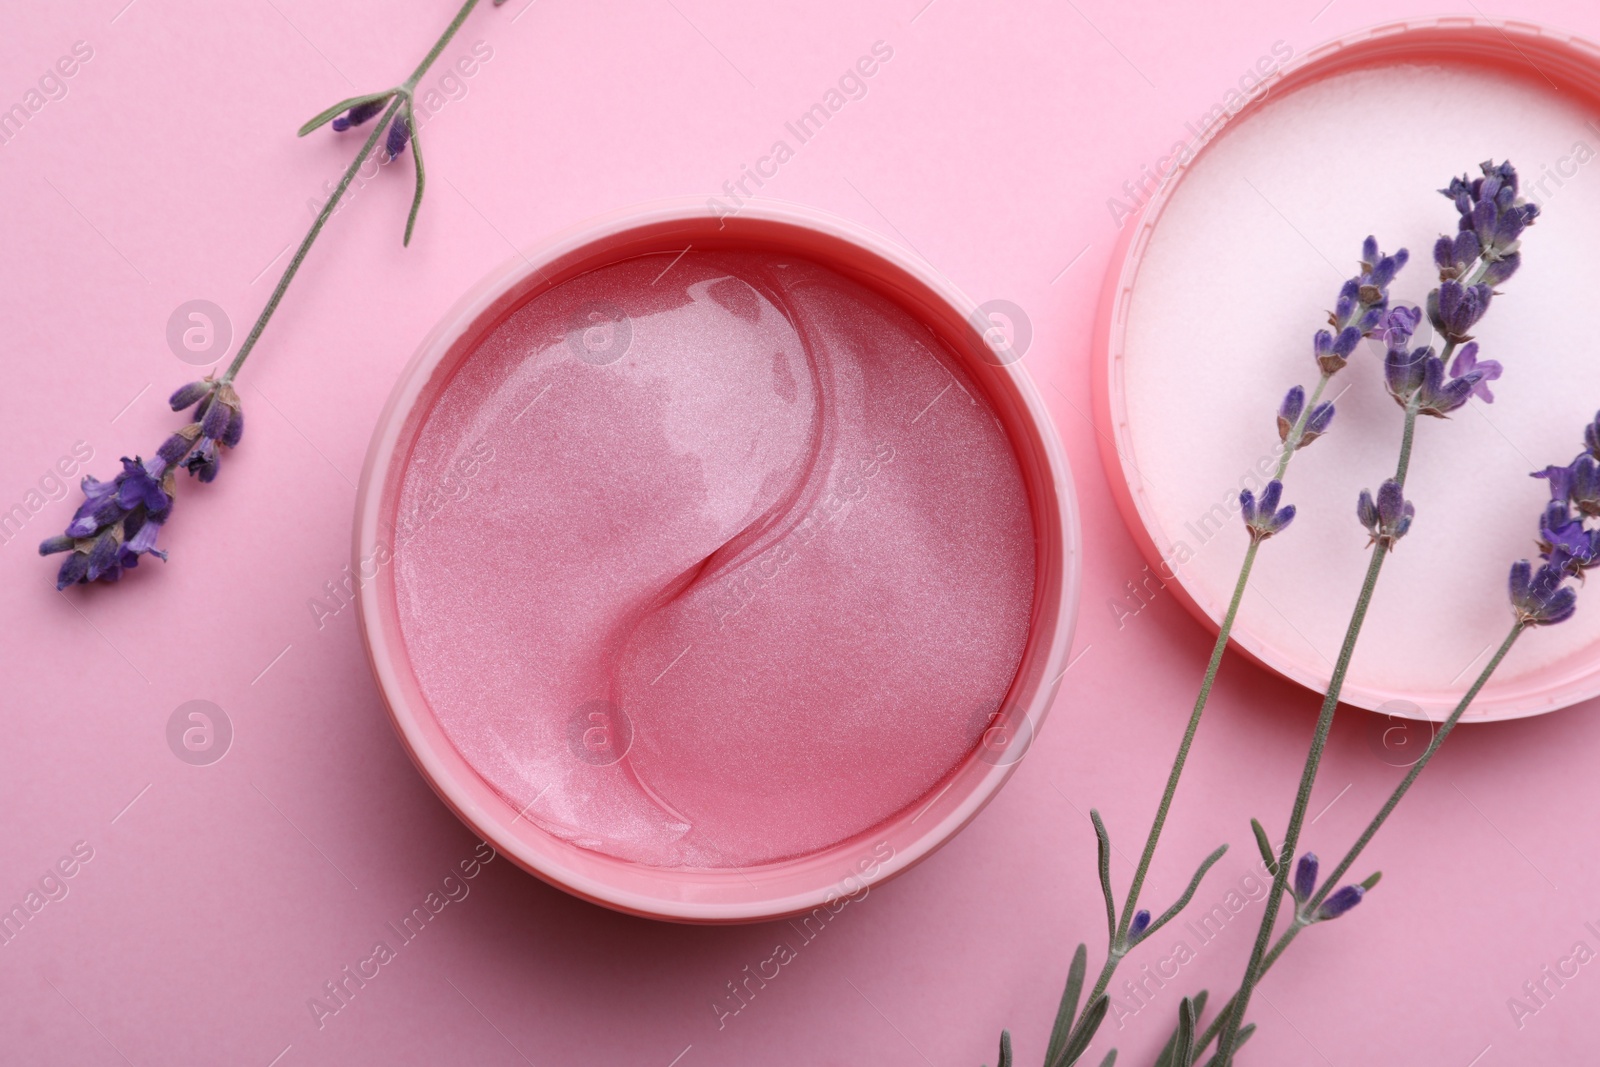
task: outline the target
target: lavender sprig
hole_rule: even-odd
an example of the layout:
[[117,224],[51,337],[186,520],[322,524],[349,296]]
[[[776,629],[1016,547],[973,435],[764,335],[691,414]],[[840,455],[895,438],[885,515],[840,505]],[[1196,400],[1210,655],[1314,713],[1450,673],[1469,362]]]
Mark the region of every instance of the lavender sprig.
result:
[[[1521,235],[1538,217],[1538,207],[1519,198],[1517,173],[1510,162],[1481,164],[1481,179],[1454,178],[1441,192],[1455,204],[1459,215],[1457,235],[1436,241],[1434,257],[1441,283],[1427,297],[1427,311],[1434,327],[1447,342],[1438,354],[1429,346],[1406,350],[1407,336],[1397,343],[1386,322],[1385,384],[1405,414],[1395,475],[1381,487],[1377,499],[1364,490],[1356,508],[1370,535],[1372,554],[1324,699],[1293,806],[1258,932],[1241,984],[1223,1018],[1215,1065],[1229,1067],[1254,987],[1261,977],[1309,801],[1348,667],[1384,561],[1411,524],[1415,511],[1403,496],[1412,451],[1416,419],[1423,414],[1444,418],[1476,395],[1488,402],[1493,399],[1485,383],[1499,377],[1501,367],[1493,361],[1479,361],[1470,333],[1488,309],[1494,294],[1492,286],[1508,280],[1521,264]],[[1529,576],[1530,596],[1543,593]],[[1469,345],[1453,363],[1449,359],[1460,345]]]
[[[1597,563],[1594,548],[1600,539],[1600,515],[1575,508],[1574,481],[1555,472],[1569,473],[1600,455],[1600,414],[1585,428],[1585,450],[1563,467],[1549,467],[1532,475],[1551,482],[1552,499],[1539,518],[1536,542],[1542,562],[1536,566],[1525,559],[1511,565],[1508,588],[1514,622],[1498,650],[1430,740],[1429,744],[1333,871],[1313,894],[1306,888],[1316,882],[1316,858],[1308,853],[1297,866],[1294,894],[1300,905],[1294,921],[1281,935],[1263,960],[1262,973],[1267,972],[1303,929],[1315,922],[1345,913],[1382,879],[1378,871],[1359,884],[1335,889],[1440,748],[1524,631],[1535,627],[1557,625],[1575,614],[1577,591],[1569,582]],[[1230,1001],[1197,1041],[1196,1054],[1204,1050],[1234,1012],[1237,999]]]
[[[1282,479],[1294,454],[1328,432],[1336,415],[1333,403],[1320,399],[1330,380],[1344,368],[1362,339],[1382,332],[1408,338],[1421,318],[1415,309],[1390,309],[1389,286],[1408,261],[1409,253],[1403,248],[1390,255],[1382,252],[1374,236],[1364,240],[1359,268],[1340,286],[1325,329],[1315,331],[1310,349],[1320,376],[1309,397],[1302,385],[1292,386],[1277,409],[1276,424],[1281,447],[1276,471],[1258,495],[1247,488],[1240,493],[1240,509],[1249,542],[1230,603],[1223,618],[1200,688],[1126,897],[1119,909],[1111,887],[1109,867],[1110,838],[1097,811],[1091,811],[1101,858],[1101,881],[1108,917],[1108,945],[1105,963],[1079,1015],[1078,1006],[1086,969],[1087,947],[1080,945],[1069,973],[1047,1050],[1046,1067],[1064,1067],[1077,1062],[1103,1021],[1110,1001],[1105,992],[1123,956],[1185,908],[1209,867],[1220,859],[1228,846],[1220,846],[1200,865],[1180,899],[1155,919],[1137,904],[1220,665],[1261,543],[1287,528],[1296,514],[1293,504],[1282,504]],[[1196,1017],[1204,1002],[1196,997]]]
[[385,149],[391,160],[411,145],[416,173],[415,192],[402,243],[409,244],[426,183],[412,106],[416,86],[479,1],[467,0],[408,79],[392,89],[347,99],[319,114],[298,130],[300,137],[328,122],[341,133],[383,114],[311,225],[236,355],[220,378],[211,377],[180,387],[169,400],[174,412],[194,407],[193,421],[167,438],[151,460],[122,457],[123,471],[110,483],[87,476],[80,483],[85,498],[64,534],[46,539],[40,546],[40,554],[70,553],[57,572],[57,589],[100,581],[115,582],[145,554],[166,561],[167,553],[156,548],[156,536],[171,514],[180,466],[203,483],[213,481],[219,473],[223,451],[239,445],[244,425],[241,403],[233,382],[277,308],[309,250],[388,125]]

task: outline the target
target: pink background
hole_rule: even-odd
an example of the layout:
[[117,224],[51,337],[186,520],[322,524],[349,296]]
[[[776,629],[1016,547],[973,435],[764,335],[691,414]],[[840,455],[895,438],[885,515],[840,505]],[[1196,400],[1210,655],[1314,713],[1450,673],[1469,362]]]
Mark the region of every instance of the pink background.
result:
[[[0,745],[0,907],[11,908],[80,840],[94,855],[0,953],[0,1060],[21,1063],[272,1063],[992,1064],[998,1028],[1012,1027],[1023,1063],[1038,1062],[1073,944],[1104,950],[1088,806],[1104,812],[1120,851],[1112,872],[1124,886],[1211,640],[1168,594],[1128,616],[1125,589],[1145,568],[1112,504],[1088,420],[1092,309],[1117,229],[1105,201],[1164,153],[1279,39],[1299,51],[1380,19],[1436,13],[1429,5],[1342,0],[1178,10],[1093,0],[996,8],[963,1],[772,6],[689,0],[612,4],[517,1],[476,11],[427,84],[481,39],[494,53],[423,128],[431,186],[412,248],[400,250],[411,163],[383,171],[329,227],[241,379],[250,432],[213,487],[185,487],[166,541],[174,562],[144,566],[123,587],[56,594],[34,543],[64,526],[74,500],[51,501],[0,549],[5,744]],[[1049,400],[1079,481],[1087,562],[1078,652],[1053,716],[1009,786],[969,829],[922,867],[846,909],[809,945],[784,924],[707,930],[630,919],[571,899],[497,860],[320,1029],[307,1003],[433,891],[476,845],[413,770],[376,700],[349,608],[319,624],[308,604],[345,566],[354,489],[371,426],[397,372],[437,316],[515,248],[596,213],[663,195],[716,195],[880,39],[895,55],[762,192],[846,215],[908,244],[979,300],[1008,299],[1027,309],[1035,334],[1026,360]],[[0,152],[0,301],[9,381],[0,402],[0,510],[10,509],[82,440],[105,477],[121,454],[149,453],[176,421],[160,400],[194,373],[167,348],[166,319],[185,300],[215,300],[242,336],[353,142],[326,133],[296,142],[293,128],[330,101],[403,78],[454,10],[453,0],[343,4],[97,0],[10,10],[0,36],[0,108],[18,101],[79,40],[94,55]],[[1583,706],[1533,720],[1463,729],[1367,856],[1387,877],[1358,912],[1306,936],[1263,986],[1249,1063],[1578,1063],[1591,1053],[1600,966],[1587,965],[1518,1029],[1506,1001],[1582,942],[1600,949],[1600,870],[1592,846],[1600,720]],[[1248,817],[1280,827],[1316,708],[1315,696],[1234,659],[1224,670],[1146,899],[1161,907],[1217,841],[1234,845],[1196,898],[1196,919],[1251,870]],[[1400,774],[1373,753],[1373,717],[1351,710],[1336,725],[1306,841],[1329,858],[1342,850]],[[1235,980],[1260,903],[1250,903],[1138,1014],[1103,1029],[1089,1061],[1115,1042],[1136,1065],[1166,1036],[1181,993]],[[225,708],[236,735],[220,763],[191,767],[167,747],[168,717],[193,698]],[[710,1004],[785,939],[799,956],[721,1028]],[[1552,1],[1493,11],[1600,37],[1600,9]],[[1125,975],[1169,955],[1172,927],[1130,957]],[[1357,165],[1381,166],[1382,117]]]

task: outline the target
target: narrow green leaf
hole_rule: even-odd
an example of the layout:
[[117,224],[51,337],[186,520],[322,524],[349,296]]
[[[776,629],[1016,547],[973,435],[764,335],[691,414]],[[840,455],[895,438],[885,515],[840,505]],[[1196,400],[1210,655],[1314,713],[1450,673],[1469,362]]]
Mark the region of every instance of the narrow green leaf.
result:
[[1275,875],[1277,871],[1277,860],[1270,845],[1270,841],[1261,823],[1252,817],[1251,824],[1253,833],[1260,852],[1269,874]]
[[337,116],[355,106],[378,100],[386,99],[394,93],[391,89],[379,92],[348,98],[319,113],[299,128],[297,135],[302,137],[330,121]]
[[[1176,1048],[1179,1036],[1179,1029],[1176,1025],[1152,1067],[1174,1067]],[[1193,998],[1195,1019],[1200,1019],[1209,995],[1207,990],[1202,990]]]
[[1087,949],[1085,944],[1080,943],[1074,955],[1047,1048],[1045,1063],[1050,1064],[1054,1062],[1068,1039],[1076,1013],[1086,972]]
[[1116,908],[1110,878],[1110,860],[1111,846],[1108,833],[1097,810],[1091,809],[1090,815],[1097,837],[1099,877],[1106,904],[1109,930],[1108,937],[1111,948],[1115,950],[1117,929]]
[[1100,1067],[1114,1067],[1117,1057],[1117,1050],[1113,1048],[1108,1052],[1106,1056],[1102,1061]]
[[1360,883],[1364,890],[1370,890],[1376,886],[1380,881],[1382,877],[1382,871],[1376,871]]
[[1109,1006],[1109,997],[1103,994],[1087,1008],[1077,1031],[1062,1052],[1062,1057],[1057,1067],[1071,1067],[1088,1047],[1104,1018]]
[[1012,1067],[1013,1060],[1010,1034],[1008,1030],[1003,1029],[1000,1039],[999,1056],[997,1067]]
[[1143,936],[1147,938],[1173,919],[1191,900],[1206,873],[1226,852],[1229,846],[1225,843],[1216,849],[1201,863],[1181,897],[1165,912],[1149,926]]
[[403,240],[403,245],[408,248],[423,197],[425,185],[425,170],[420,145],[420,130],[416,122],[409,94],[405,100],[402,113],[411,129],[411,147],[415,170],[415,189]]
[[1180,1001],[1178,1025],[1173,1060],[1173,1067],[1191,1067],[1194,1054],[1193,1046],[1195,1034],[1195,1014],[1191,1000],[1186,997]]
[[[1251,1023],[1246,1025],[1239,1030],[1235,1045],[1235,1052],[1242,1047],[1257,1028],[1256,1024]],[[1215,1054],[1206,1062],[1205,1067],[1221,1067]]]

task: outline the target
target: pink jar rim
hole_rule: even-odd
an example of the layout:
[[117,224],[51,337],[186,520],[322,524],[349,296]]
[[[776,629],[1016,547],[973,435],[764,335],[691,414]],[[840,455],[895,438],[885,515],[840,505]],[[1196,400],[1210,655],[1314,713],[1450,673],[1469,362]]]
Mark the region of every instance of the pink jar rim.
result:
[[[1148,501],[1148,485],[1134,462],[1124,383],[1124,357],[1127,323],[1135,285],[1153,232],[1184,178],[1217,139],[1275,97],[1347,71],[1395,63],[1453,62],[1513,73],[1532,82],[1546,82],[1600,104],[1600,44],[1522,20],[1503,21],[1479,16],[1442,16],[1385,23],[1338,38],[1303,53],[1269,75],[1239,110],[1223,113],[1164,175],[1158,190],[1125,225],[1110,260],[1099,301],[1091,361],[1098,446],[1110,489],[1132,537],[1153,568],[1162,568],[1167,557],[1159,542],[1168,538]],[[1493,678],[1476,698],[1467,722],[1499,721],[1542,714],[1600,696],[1600,660],[1592,647],[1506,683]],[[1443,720],[1462,695],[1459,687],[1416,693],[1348,677],[1340,701],[1399,719]],[[1231,646],[1266,669],[1319,693],[1325,690],[1330,674],[1326,666],[1293,655],[1270,636],[1236,625]],[[1180,570],[1165,586],[1197,620],[1215,634],[1227,604],[1188,587]]]

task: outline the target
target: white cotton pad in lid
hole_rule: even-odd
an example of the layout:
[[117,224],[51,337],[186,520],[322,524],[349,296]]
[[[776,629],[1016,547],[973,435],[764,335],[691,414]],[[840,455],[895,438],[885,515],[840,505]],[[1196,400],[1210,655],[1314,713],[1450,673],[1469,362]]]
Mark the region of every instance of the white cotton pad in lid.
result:
[[[1420,418],[1407,492],[1418,510],[1413,528],[1386,563],[1341,696],[1349,703],[1406,717],[1444,718],[1485,664],[1513,621],[1505,590],[1510,563],[1537,554],[1534,535],[1549,489],[1528,472],[1572,459],[1600,402],[1600,374],[1587,313],[1600,282],[1600,51],[1542,31],[1474,19],[1383,28],[1312,52],[1219,126],[1128,227],[1125,256],[1106,293],[1096,371],[1107,467],[1130,524],[1171,589],[1214,628],[1224,614],[1248,543],[1236,505],[1240,488],[1259,489],[1276,462],[1275,412],[1288,387],[1318,380],[1310,345],[1370,232],[1387,252],[1407,246],[1412,259],[1390,291],[1393,302],[1421,304],[1438,281],[1430,252],[1438,235],[1456,232],[1457,211],[1436,190],[1485,159],[1512,160],[1543,215],[1524,237],[1522,264],[1475,331],[1485,357],[1505,364],[1492,406],[1476,399],[1447,420]],[[1269,668],[1319,691],[1325,689],[1369,558],[1354,502],[1393,474],[1404,414],[1384,390],[1379,346],[1365,341],[1328,389],[1339,410],[1330,434],[1293,459],[1284,498],[1299,510],[1293,527],[1263,545],[1232,634],[1238,647]],[[1469,711],[1469,721],[1541,714],[1600,694],[1600,605],[1581,593],[1573,620],[1524,635]]]

